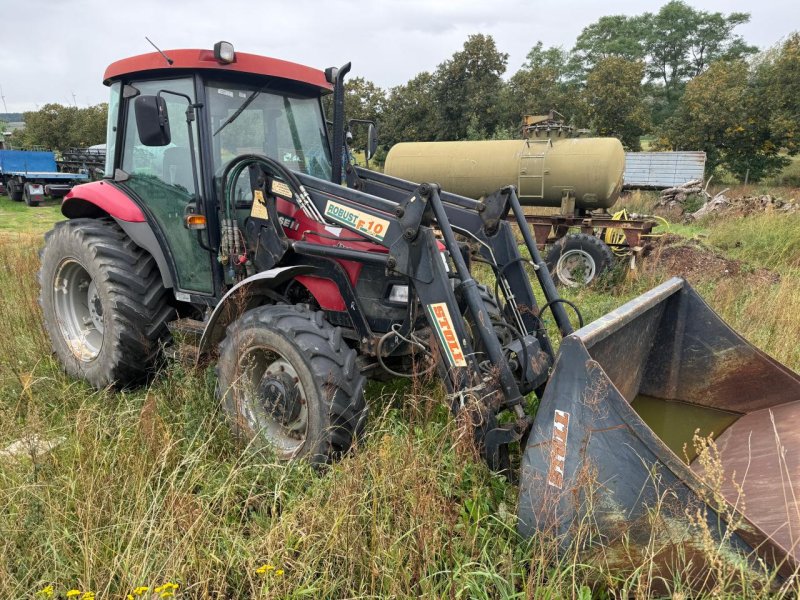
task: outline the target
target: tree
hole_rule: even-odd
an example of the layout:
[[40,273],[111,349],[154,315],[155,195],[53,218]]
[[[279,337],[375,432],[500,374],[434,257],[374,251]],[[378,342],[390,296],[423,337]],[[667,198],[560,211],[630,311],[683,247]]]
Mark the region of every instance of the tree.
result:
[[794,33],[783,43],[765,53],[762,59],[755,67],[758,84],[762,89],[766,107],[769,111],[770,129],[783,148],[792,156],[800,151],[800,33]]
[[656,15],[646,15],[648,25],[645,29],[644,47],[647,55],[647,74],[651,82],[657,84],[655,110],[655,121],[659,121],[673,112],[687,81],[699,75],[713,62],[719,60],[737,60],[756,52],[757,48],[747,45],[741,37],[732,33],[736,26],[749,22],[749,13],[732,13],[726,16],[719,12],[711,13],[694,9],[680,0],[673,0],[661,8]]
[[688,83],[674,116],[664,124],[660,145],[676,149],[702,150],[706,152],[707,169],[711,172],[722,166],[742,181],[757,181],[781,170],[789,161],[781,152],[782,135],[771,130],[769,109],[768,90],[758,84],[758,79],[752,76],[745,60],[716,62]]
[[577,39],[572,51],[574,58],[587,74],[602,60],[612,57],[624,58],[629,61],[639,61],[644,59],[646,54],[644,43],[649,25],[649,15],[630,17],[623,15],[602,16],[597,22],[585,27]]
[[655,14],[647,13],[630,17],[622,15],[606,16],[585,28],[579,36],[573,49],[573,61],[587,75],[601,59],[619,57],[631,61],[644,60],[646,64],[647,92],[652,98],[652,120],[659,124],[674,111],[687,81],[703,72],[710,63],[719,60],[736,60],[754,53],[758,49],[745,43],[742,37],[734,33],[735,28],[749,21],[749,13],[733,13],[726,15],[720,12],[698,11],[680,0],[671,0]]
[[579,83],[570,62],[570,54],[560,47],[544,48],[542,42],[538,42],[527,55],[527,61],[519,71],[512,76],[501,95],[500,105],[503,115],[503,121],[509,129],[519,128],[522,117],[526,114],[544,114],[554,109],[566,116],[569,121],[581,124],[585,118],[585,108],[582,104]]
[[[386,97],[384,90],[372,82],[362,77],[356,77],[347,82],[345,94],[345,114],[347,119],[355,119],[370,120],[376,123],[380,121],[385,107]],[[366,147],[367,137],[365,127],[358,127],[353,130],[354,137],[353,148],[360,149]]]
[[438,115],[433,99],[433,88],[434,82],[433,75],[428,72],[422,72],[409,81],[404,85],[396,86],[390,90],[382,116],[380,130],[381,142],[388,147],[403,141],[427,141],[435,139],[439,130]]
[[107,103],[85,108],[71,107],[58,104],[47,104],[39,110],[24,113],[25,129],[15,133],[15,143],[24,146],[40,146],[56,150],[64,150],[71,147],[82,147],[104,142],[107,117]]
[[588,76],[584,94],[591,126],[594,133],[603,136],[611,136],[619,138],[627,150],[640,150],[639,138],[648,129],[649,123],[648,112],[641,83],[644,73],[644,63],[631,61],[614,56],[601,59]]
[[508,54],[499,52],[492,37],[481,34],[469,35],[462,49],[438,67],[434,74],[433,95],[439,115],[438,123],[437,140],[451,140],[466,139],[468,127],[486,137],[492,134],[500,121],[501,115],[498,109],[498,101],[504,84],[502,76],[506,69]]

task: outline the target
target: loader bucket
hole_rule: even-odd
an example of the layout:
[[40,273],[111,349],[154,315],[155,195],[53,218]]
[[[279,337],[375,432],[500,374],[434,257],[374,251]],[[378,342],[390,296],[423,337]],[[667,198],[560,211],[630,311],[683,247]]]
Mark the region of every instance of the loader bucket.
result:
[[[648,555],[665,576],[677,563],[694,565],[696,577],[703,577],[711,549],[749,569],[765,568],[785,578],[795,570],[800,554],[800,377],[744,340],[720,319],[685,281],[676,277],[564,338],[524,452],[520,479],[519,532],[529,537],[537,531],[555,535],[563,547],[576,542],[590,558],[601,556],[609,565],[636,566]],[[694,431],[707,439],[714,437],[719,460],[715,461],[713,448],[695,452]]]

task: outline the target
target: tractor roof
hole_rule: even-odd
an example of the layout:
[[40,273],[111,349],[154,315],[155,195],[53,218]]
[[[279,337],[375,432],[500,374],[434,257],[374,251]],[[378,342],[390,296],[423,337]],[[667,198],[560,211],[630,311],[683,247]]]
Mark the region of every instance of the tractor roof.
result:
[[[234,61],[229,64],[220,63],[215,59],[213,51],[197,49],[165,50],[164,55],[154,52],[139,55],[119,60],[108,66],[104,74],[103,81],[106,86],[113,81],[127,75],[140,74],[151,74],[164,75],[170,72],[206,70],[211,71],[242,73],[264,76],[277,77],[310,85],[329,92],[333,87],[326,81],[323,71],[292,62],[246,53],[236,52]],[[165,55],[172,60],[172,65],[168,64]]]

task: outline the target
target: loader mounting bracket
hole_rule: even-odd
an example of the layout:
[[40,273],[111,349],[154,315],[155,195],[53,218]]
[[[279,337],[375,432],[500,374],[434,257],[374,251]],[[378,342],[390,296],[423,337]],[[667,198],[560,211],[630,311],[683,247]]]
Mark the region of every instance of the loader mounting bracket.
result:
[[532,419],[528,417],[523,417],[512,423],[496,424],[484,434],[483,443],[484,458],[491,469],[511,476],[511,467],[508,455],[508,448],[510,444],[520,441],[529,432],[532,425]]
[[486,234],[490,236],[496,233],[500,223],[506,219],[510,210],[510,205],[508,201],[508,194],[514,186],[507,186],[484,198],[480,203],[478,207],[478,211],[485,230]]

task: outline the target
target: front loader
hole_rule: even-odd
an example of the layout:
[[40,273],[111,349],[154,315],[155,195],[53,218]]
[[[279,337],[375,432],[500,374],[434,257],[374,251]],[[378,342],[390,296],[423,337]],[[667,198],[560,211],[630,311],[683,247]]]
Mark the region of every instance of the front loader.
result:
[[[800,378],[753,348],[724,325],[683,280],[674,280],[585,327],[576,306],[560,297],[528,227],[514,186],[507,186],[478,201],[445,192],[435,183],[416,184],[353,166],[346,147],[343,80],[350,65],[322,72],[292,63],[233,51],[222,41],[212,50],[172,50],[124,59],[109,66],[103,80],[111,88],[106,179],[72,189],[61,206],[67,219],[47,235],[40,276],[44,322],[55,352],[68,373],[97,387],[134,385],[150,376],[173,337],[195,342],[197,355],[216,357],[217,396],[237,436],[268,448],[281,460],[303,458],[321,464],[344,454],[363,430],[367,411],[363,390],[367,376],[413,376],[420,370],[435,369],[444,383],[452,413],[468,417],[479,449],[491,468],[514,476],[509,450],[519,441],[525,446],[520,481],[520,532],[548,531],[568,545],[586,509],[587,471],[599,479],[598,545],[612,548],[630,528],[638,545],[652,528],[642,518],[659,486],[668,482],[679,497],[707,507],[712,538],[742,551],[755,566],[760,556],[784,573],[794,568],[793,517],[784,525],[746,514],[753,522],[740,529],[735,512],[712,507],[701,478],[677,454],[691,427],[673,428],[688,407],[724,413],[701,433],[731,440],[732,453],[750,432],[780,464],[765,459],[759,473],[798,471],[792,453],[769,452],[764,416],[771,410],[796,418],[800,399]],[[549,310],[563,339],[557,356],[543,321]],[[333,128],[326,126],[321,98],[333,91]],[[779,508],[779,488],[772,486],[774,514],[797,509],[786,499]],[[784,445],[793,445],[795,432],[778,427]],[[479,282],[473,274],[476,262],[492,274]],[[526,410],[533,393],[542,404],[535,416]],[[538,305],[532,285],[540,288],[545,304]],[[673,411],[664,428],[661,409]],[[740,474],[742,456],[730,459]],[[582,327],[573,332],[570,311]],[[686,546],[692,532],[674,542]]]

